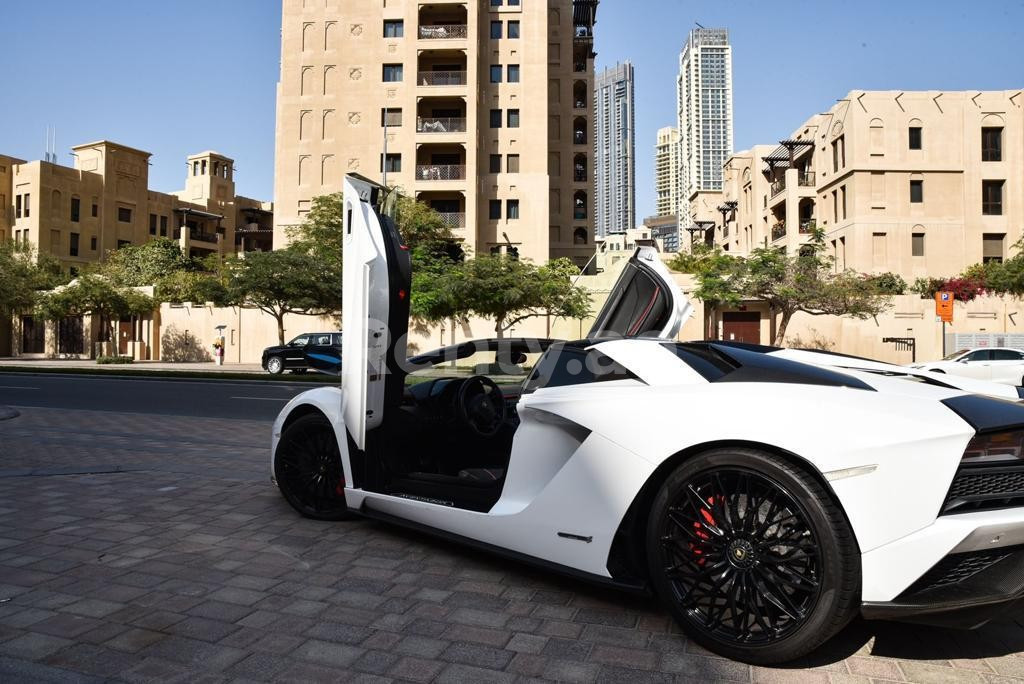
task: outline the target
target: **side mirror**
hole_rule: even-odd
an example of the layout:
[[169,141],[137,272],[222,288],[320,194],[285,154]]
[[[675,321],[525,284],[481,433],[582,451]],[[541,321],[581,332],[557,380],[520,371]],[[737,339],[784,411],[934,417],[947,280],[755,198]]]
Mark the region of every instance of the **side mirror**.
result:
[[965,364],[968,363],[968,359],[967,357],[963,357],[959,359],[956,362]]

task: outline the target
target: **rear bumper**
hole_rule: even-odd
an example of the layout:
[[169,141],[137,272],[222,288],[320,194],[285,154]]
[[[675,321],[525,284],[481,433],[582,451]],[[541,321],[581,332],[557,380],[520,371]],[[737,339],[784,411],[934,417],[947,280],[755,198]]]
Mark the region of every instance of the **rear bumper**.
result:
[[862,604],[862,615],[868,619],[896,620],[938,626],[971,629],[979,627],[1013,608],[1016,603],[1024,598],[1024,544],[952,553],[942,559],[892,601],[879,602],[867,601]]

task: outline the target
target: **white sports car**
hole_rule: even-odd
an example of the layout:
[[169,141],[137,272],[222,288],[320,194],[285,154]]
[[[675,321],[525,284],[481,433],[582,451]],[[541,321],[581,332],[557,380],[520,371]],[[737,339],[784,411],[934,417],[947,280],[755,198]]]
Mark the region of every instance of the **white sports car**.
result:
[[793,360],[780,350],[715,342],[678,343],[674,338],[690,308],[655,253],[640,249],[630,260],[586,340],[566,342],[514,339],[465,343],[405,361],[410,263],[379,186],[355,175],[345,181],[343,356],[341,387],[322,387],[297,395],[272,426],[272,474],[288,503],[305,516],[327,520],[359,515],[401,524],[605,585],[655,593],[690,637],[719,654],[754,663],[781,662],[807,654],[838,632],[854,615],[977,627],[1024,593],[1024,406],[920,378],[861,367],[847,357],[801,352],[810,363]]
[[1018,349],[997,347],[958,350],[938,361],[912,364],[911,368],[928,370],[935,373],[956,375],[974,379],[1006,384],[1017,387],[1024,385],[1024,352]]

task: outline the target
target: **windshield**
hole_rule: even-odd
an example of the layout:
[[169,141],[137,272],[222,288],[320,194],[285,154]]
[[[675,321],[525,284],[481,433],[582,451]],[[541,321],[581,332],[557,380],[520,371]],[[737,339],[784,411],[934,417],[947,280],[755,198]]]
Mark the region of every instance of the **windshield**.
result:
[[942,360],[954,360],[960,356],[968,352],[968,349],[962,349],[955,352],[944,357]]
[[484,350],[459,359],[416,370],[407,376],[407,385],[441,377],[470,377],[476,375],[485,375],[498,384],[521,384],[531,371],[543,352],[522,353],[513,351],[512,357],[506,352],[501,354],[501,359],[495,350]]

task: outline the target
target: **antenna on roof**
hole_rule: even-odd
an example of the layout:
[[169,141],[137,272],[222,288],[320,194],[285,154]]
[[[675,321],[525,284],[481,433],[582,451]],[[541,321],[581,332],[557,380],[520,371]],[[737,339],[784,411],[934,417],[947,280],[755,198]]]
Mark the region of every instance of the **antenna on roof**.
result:
[[694,22],[696,26],[702,29],[707,28],[700,24],[701,23],[694,21],[696,22]]

